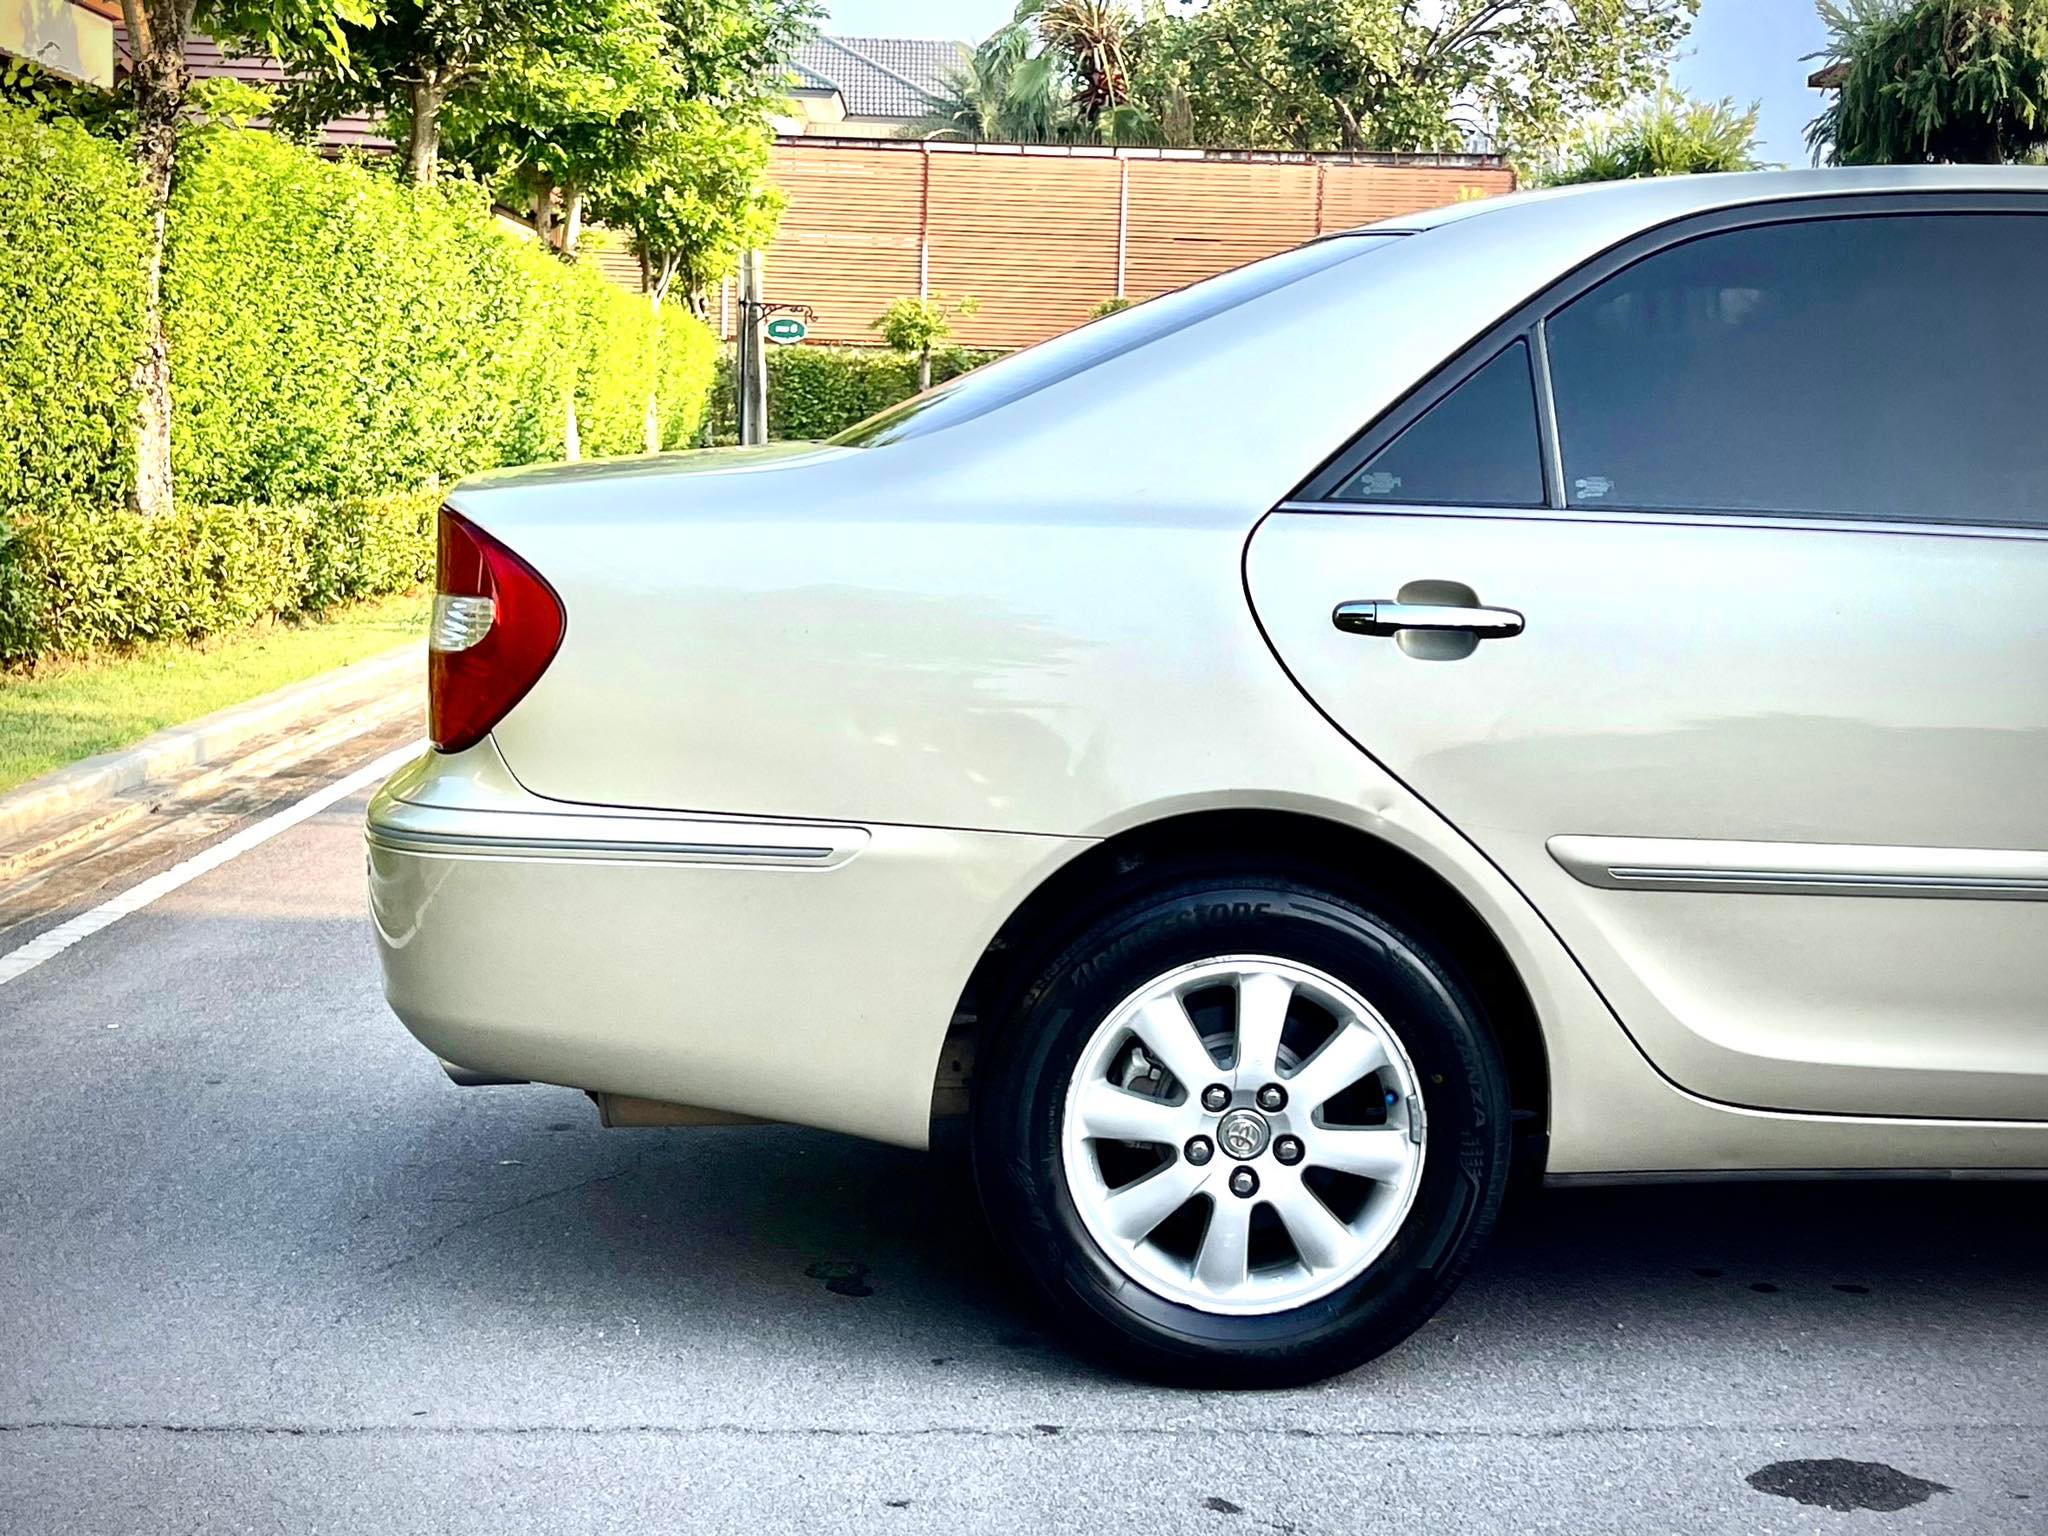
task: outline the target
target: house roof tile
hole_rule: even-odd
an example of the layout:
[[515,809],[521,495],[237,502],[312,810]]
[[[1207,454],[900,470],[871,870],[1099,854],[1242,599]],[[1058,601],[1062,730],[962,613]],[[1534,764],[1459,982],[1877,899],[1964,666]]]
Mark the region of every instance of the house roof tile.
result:
[[922,115],[944,91],[948,77],[967,63],[969,45],[953,40],[821,35],[799,49],[791,63],[805,86],[811,76],[840,91],[849,116],[911,119]]

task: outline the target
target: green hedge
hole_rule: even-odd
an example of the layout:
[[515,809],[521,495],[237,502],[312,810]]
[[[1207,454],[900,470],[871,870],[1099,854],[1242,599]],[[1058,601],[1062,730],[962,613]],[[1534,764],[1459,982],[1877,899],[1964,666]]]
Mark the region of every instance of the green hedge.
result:
[[663,309],[657,357],[659,371],[660,441],[664,450],[697,446],[707,423],[719,365],[720,345],[712,329],[673,304]]
[[477,189],[462,184],[415,190],[380,168],[327,161],[257,130],[210,130],[187,151],[171,213],[165,301],[174,368],[174,456],[179,494],[213,502],[372,494],[485,468],[561,457],[569,383],[575,382],[581,449],[591,457],[642,451],[649,389],[661,375],[675,392],[662,413],[679,441],[694,432],[710,382],[707,366],[663,368],[660,349],[709,360],[711,334],[676,305],[661,315],[662,349],[648,302],[497,227]]
[[121,145],[0,106],[0,665],[162,637],[195,637],[243,622],[412,586],[431,571],[432,486],[480,469],[560,458],[572,386],[586,456],[642,452],[652,388],[663,447],[694,444],[708,408],[718,348],[711,331],[679,305],[654,306],[499,226],[474,187],[410,188],[381,167],[332,161],[261,132],[214,126],[187,136],[167,225],[164,306],[171,357],[176,514],[150,522],[122,510],[133,469],[131,378],[142,340],[145,203]]
[[[917,360],[883,349],[801,345],[776,347],[768,352],[770,436],[778,439],[819,440],[830,437],[917,393]],[[715,433],[731,438],[737,431],[732,357],[729,351],[722,358],[715,400]],[[949,347],[933,354],[933,378],[935,385],[984,364],[1003,354]]]
[[426,581],[432,571],[434,517],[441,493],[429,489],[375,498],[348,498],[288,505],[201,506],[183,501],[172,515],[152,518],[117,509],[26,515],[0,528],[0,665],[157,639],[190,639],[267,618],[322,609],[347,600],[405,590]]
[[120,148],[70,123],[46,124],[22,109],[0,105],[0,511],[46,513],[74,506],[119,506],[133,473],[132,378],[141,346],[144,305],[145,205],[137,176]]

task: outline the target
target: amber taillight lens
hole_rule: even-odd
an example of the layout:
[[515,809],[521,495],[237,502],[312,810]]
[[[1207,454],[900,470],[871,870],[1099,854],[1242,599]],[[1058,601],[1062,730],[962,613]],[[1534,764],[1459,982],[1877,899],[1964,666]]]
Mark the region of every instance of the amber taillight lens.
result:
[[565,630],[565,613],[559,598],[540,574],[507,547],[453,511],[443,507],[439,516],[436,596],[429,645],[429,736],[438,751],[459,752],[482,740],[539,679],[559,649]]

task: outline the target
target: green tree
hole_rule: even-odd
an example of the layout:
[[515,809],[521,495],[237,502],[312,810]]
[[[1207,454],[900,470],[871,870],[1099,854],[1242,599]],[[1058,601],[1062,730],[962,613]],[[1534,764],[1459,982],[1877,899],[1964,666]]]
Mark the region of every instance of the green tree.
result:
[[2001,163],[2041,157],[2048,148],[2048,0],[1820,0],[1818,8],[1831,34],[1824,58],[1835,96],[1806,133],[1815,157],[1834,164],[1935,163]]
[[343,18],[339,27],[341,47],[324,46],[320,37],[303,25],[276,28],[269,41],[294,76],[282,99],[280,121],[304,132],[335,116],[354,111],[373,111],[390,122],[403,143],[402,162],[414,183],[429,184],[438,173],[444,114],[452,102],[484,93],[497,72],[516,68],[536,50],[558,47],[578,33],[580,0],[381,0],[378,11],[366,19]]
[[688,98],[728,108],[763,105],[784,94],[789,80],[787,62],[799,45],[813,37],[824,12],[818,0],[663,0],[683,93]]
[[913,137],[951,136],[978,141],[1036,143],[1063,142],[1075,136],[1076,124],[1068,81],[1057,67],[1057,58],[1035,52],[1035,37],[1026,22],[1014,21],[998,29],[976,47],[960,67],[949,74],[932,108],[906,131]]
[[967,295],[954,300],[942,293],[931,293],[927,298],[905,297],[894,301],[886,312],[872,324],[892,350],[918,358],[919,391],[931,388],[932,350],[952,334],[952,321],[979,312],[980,300]]
[[1034,8],[1037,31],[1046,49],[1063,58],[1076,83],[1073,108],[1090,127],[1100,124],[1105,114],[1131,105],[1128,53],[1132,18],[1120,0],[1026,0]]
[[1128,48],[1135,31],[1130,15],[1117,0],[1022,0],[1012,20],[986,38],[948,79],[934,107],[907,131],[914,138],[950,136],[986,142],[1135,144],[1160,142],[1160,131],[1152,115],[1131,101]]
[[647,287],[657,302],[676,290],[701,310],[703,294],[734,271],[742,253],[765,246],[773,237],[783,205],[782,195],[766,180],[771,134],[764,120],[735,120],[700,102],[683,102],[659,127],[649,130],[645,155],[633,172],[605,184],[594,196],[593,210],[605,223],[626,232],[647,273]]
[[595,0],[565,18],[561,31],[532,36],[497,60],[473,90],[451,98],[444,119],[444,152],[532,209],[537,234],[551,241],[557,189],[565,212],[560,248],[572,255],[579,240],[585,198],[592,191],[634,174],[650,152],[651,124],[681,90],[667,22],[656,0]]
[[199,0],[120,0],[130,59],[125,87],[134,113],[130,141],[146,198],[151,239],[145,260],[145,336],[136,371],[135,474],[130,503],[147,515],[172,511],[170,359],[164,329],[161,294],[167,211],[175,179],[179,138],[191,85],[184,41],[198,19],[227,37],[254,33],[269,38],[288,31],[305,40],[307,56],[335,57],[343,47],[343,26],[367,20],[369,0],[214,0],[202,7]]
[[1615,108],[1657,85],[1700,0],[1447,0],[1425,7],[1408,0],[1215,0],[1186,15],[1153,0],[1133,43],[1133,96],[1178,142],[1307,150],[1456,150],[1470,133],[1484,134],[1510,153],[1541,156],[1563,140],[1570,123],[1590,112]]
[[1676,90],[1665,88],[1625,112],[1599,115],[1576,128],[1554,160],[1537,169],[1533,179],[1540,185],[1561,185],[1702,173],[1758,170],[1755,146],[1760,104],[1739,111],[1731,99],[1709,102],[1691,100]]

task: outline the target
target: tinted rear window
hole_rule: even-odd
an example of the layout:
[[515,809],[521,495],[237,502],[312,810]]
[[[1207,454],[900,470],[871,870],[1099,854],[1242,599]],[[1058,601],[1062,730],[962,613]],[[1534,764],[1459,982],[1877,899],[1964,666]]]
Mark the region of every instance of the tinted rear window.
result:
[[1596,287],[1547,322],[1568,498],[1573,506],[1795,514],[1919,520],[2048,523],[2048,432],[2041,424],[2048,372],[2048,217],[1997,214],[1907,214],[1773,224],[1709,235],[1647,258]]
[[838,446],[876,447],[934,433],[976,418],[1206,320],[1385,246],[1394,236],[1345,236],[1318,241],[1175,291],[1094,322],[961,377],[874,416],[829,441]]

